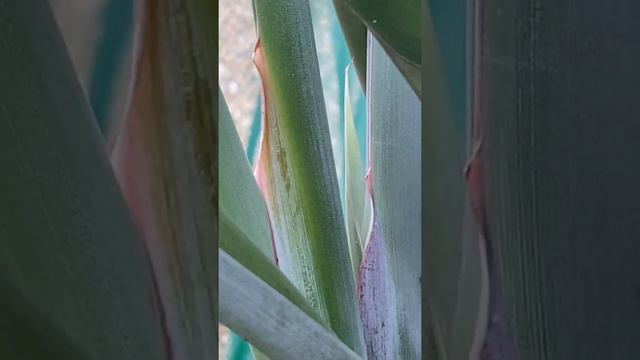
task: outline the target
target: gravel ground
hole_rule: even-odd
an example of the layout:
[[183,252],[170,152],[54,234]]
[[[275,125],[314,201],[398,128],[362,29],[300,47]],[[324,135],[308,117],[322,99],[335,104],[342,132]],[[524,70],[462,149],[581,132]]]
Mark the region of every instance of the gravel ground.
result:
[[243,143],[245,147],[249,130],[256,106],[256,101],[259,91],[259,84],[258,75],[252,62],[253,49],[256,43],[251,0],[219,0],[219,80],[222,91]]

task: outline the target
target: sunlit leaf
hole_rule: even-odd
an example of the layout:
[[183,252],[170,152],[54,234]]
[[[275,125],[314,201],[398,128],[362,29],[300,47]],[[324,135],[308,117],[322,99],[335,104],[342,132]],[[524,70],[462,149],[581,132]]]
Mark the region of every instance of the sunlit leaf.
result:
[[346,233],[339,194],[316,54],[308,2],[303,0],[284,2],[272,0],[255,0],[259,42],[254,57],[262,79],[265,101],[265,116],[263,141],[258,168],[259,184],[267,201],[274,226],[275,241],[279,264],[321,316],[344,342],[358,353],[362,353],[362,330],[358,315]]

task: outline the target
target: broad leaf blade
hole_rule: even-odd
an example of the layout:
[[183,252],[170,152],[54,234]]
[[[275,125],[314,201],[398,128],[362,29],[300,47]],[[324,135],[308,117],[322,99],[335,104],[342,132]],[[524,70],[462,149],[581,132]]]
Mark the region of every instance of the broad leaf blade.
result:
[[[221,214],[220,229],[226,235],[220,238],[220,251],[223,251],[230,256],[237,262],[264,282],[285,297],[314,320],[323,326],[328,328],[325,321],[320,317],[318,313],[304,298],[294,285],[286,278],[267,255],[263,254],[255,244],[257,240],[252,240],[230,219],[225,214]],[[228,317],[237,316],[231,312]],[[220,298],[225,298],[225,294]]]
[[262,78],[265,100],[265,114],[264,137],[258,167],[258,174],[275,228],[277,254],[282,268],[342,340],[358,353],[362,352],[362,331],[357,312],[354,285],[330,139],[322,92],[308,3],[303,0],[297,0],[285,3],[272,0],[255,1],[259,43],[254,57]]
[[305,358],[311,354],[308,350],[310,344],[314,344],[313,356],[336,356],[340,358],[359,358],[337,339],[329,327],[295,287],[273,263],[271,259],[260,251],[252,240],[223,213],[220,220],[221,232],[226,235],[220,238],[220,278],[221,282],[220,313],[221,322],[240,334],[267,356],[279,359],[298,359],[306,352]]
[[343,33],[357,72],[358,79],[362,88],[366,88],[366,58],[367,28],[357,16],[353,12],[343,0],[335,0],[333,1],[337,17],[340,22],[340,26]]
[[[220,183],[219,188],[220,192],[219,209],[227,218],[246,233],[248,238],[254,243],[262,253],[277,264],[277,259],[273,242],[269,218],[266,206],[257,186],[249,165],[248,160],[221,91],[220,88],[218,93],[219,101],[219,126],[220,140],[219,145]],[[251,352],[256,360],[268,358],[254,348]],[[218,233],[222,239],[228,238],[225,228],[221,228]],[[259,117],[255,121],[261,121]],[[249,350],[249,345],[245,344]]]
[[[262,253],[274,260],[274,250],[272,244],[272,237],[266,205],[257,186],[246,156],[221,91],[219,89],[219,128],[220,138],[219,149],[220,183],[219,188],[220,192],[219,209],[252,240]],[[219,235],[224,238],[223,228]]]
[[310,2],[310,7],[319,67],[325,105],[331,138],[331,142],[341,199],[345,199],[345,189],[344,156],[345,148],[344,139],[343,102],[344,92],[344,69],[349,62],[348,50],[335,13],[332,0],[318,0]]
[[425,186],[423,195],[425,250],[424,266],[425,270],[424,287],[428,296],[424,298],[429,312],[422,317],[426,322],[428,355],[443,359],[465,359],[478,357],[482,346],[487,325],[488,295],[487,267],[484,249],[468,203],[462,169],[465,165],[467,134],[452,119],[443,75],[439,50],[434,32],[429,5],[425,3],[422,8],[424,21],[424,79],[423,114],[424,120],[422,133],[423,173]]
[[[84,94],[79,84],[48,4],[44,1],[0,1],[0,153],[0,281],[3,310],[0,314],[1,343],[0,358],[12,359],[26,356],[24,345],[30,353],[52,352],[41,358],[62,359],[102,358],[125,359],[161,359],[165,357],[161,323],[154,309],[153,281],[143,244],[136,234],[107,158],[98,129]],[[6,328],[13,324],[23,327],[21,334],[19,328]]]
[[[471,39],[467,37],[470,32],[470,19],[471,7],[478,5],[471,4],[466,0],[431,0],[424,2],[424,6],[428,6],[432,21],[432,29],[436,39],[435,44],[440,55],[442,64],[441,71],[443,72],[450,112],[451,117],[455,124],[455,129],[461,133],[465,133],[469,97],[468,93],[469,63],[468,49]],[[430,49],[426,51],[432,51],[437,49]]]
[[345,115],[344,119],[345,125],[345,175],[346,179],[345,186],[346,207],[345,219],[349,244],[349,248],[354,276],[357,276],[358,270],[360,266],[362,255],[362,251],[365,245],[369,228],[370,204],[365,204],[365,195],[366,191],[365,178],[365,169],[361,159],[359,139],[356,130],[352,111],[349,82],[350,78],[349,73],[351,66],[348,66],[345,70],[345,88],[344,92],[345,96],[344,103]]
[[241,265],[225,252],[220,251],[220,292],[225,295],[220,298],[220,320],[243,336],[266,355],[271,358],[285,360],[310,359],[314,360],[335,359],[356,360],[360,359],[354,352],[338,340],[336,336],[309,316],[272,287]]
[[[376,37],[410,85],[415,93],[421,96],[421,62],[420,44],[421,28],[420,9],[421,5],[419,0],[388,1],[384,0],[334,0],[334,2],[341,2],[352,11],[355,15]],[[365,45],[360,42],[364,41],[362,31],[357,29],[355,17],[342,15],[341,19],[344,29],[354,29],[346,33],[350,38],[351,48],[360,49]],[[343,13],[349,11],[342,6],[338,6]],[[361,49],[353,55],[361,53]]]
[[596,2],[550,2],[541,6],[531,1],[492,1],[481,2],[478,13],[480,21],[476,31],[478,71],[477,116],[484,121],[485,190],[491,236],[499,276],[521,359],[633,359],[637,357],[640,335],[638,297],[638,280],[640,172],[640,128],[638,124],[640,104],[637,100],[638,82],[639,26],[640,3],[634,1]]
[[[395,291],[389,270],[383,235],[381,231],[378,216],[372,209],[373,214],[371,220],[369,232],[370,237],[365,248],[358,274],[358,294],[361,316],[363,325],[366,349],[368,358],[373,359],[394,359],[399,358],[400,349],[399,342],[399,327],[395,304],[396,300]],[[372,200],[370,191],[367,196]],[[373,200],[368,206],[373,207]]]
[[2,316],[0,316],[2,323],[0,330],[0,354],[5,358],[38,359],[68,359],[72,360],[91,359],[90,352],[84,350],[81,344],[75,343],[69,336],[63,325],[55,323],[51,318],[46,309],[42,309],[32,302],[29,296],[24,293],[11,277],[10,272],[2,267],[0,274],[0,288],[2,292],[0,299],[0,305],[3,310]]
[[[140,54],[131,110],[118,139],[112,158],[122,188],[139,230],[145,239],[157,280],[174,358],[204,359],[215,357],[217,353],[217,258],[216,254],[218,165],[217,142],[218,127],[215,68],[216,50],[211,44],[215,44],[215,28],[209,24],[214,17],[213,9],[204,1],[146,2],[143,32],[140,41]],[[190,20],[178,22],[171,20],[178,15]]]
[[367,297],[361,297],[361,307],[369,355],[387,359],[419,359],[421,352],[421,301],[420,283],[421,261],[420,257],[421,241],[421,208],[420,101],[374,37],[369,35],[367,96],[369,103],[370,140],[369,161],[370,167],[369,190],[371,194],[374,213],[370,239],[365,250],[365,258],[361,268],[359,291],[364,292]]

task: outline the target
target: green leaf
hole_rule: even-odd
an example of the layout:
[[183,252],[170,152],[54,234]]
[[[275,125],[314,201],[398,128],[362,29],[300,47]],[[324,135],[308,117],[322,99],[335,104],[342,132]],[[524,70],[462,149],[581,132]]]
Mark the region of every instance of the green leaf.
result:
[[345,187],[346,203],[346,207],[345,220],[348,233],[349,248],[354,277],[357,275],[360,266],[362,255],[362,251],[365,246],[370,219],[370,201],[364,202],[370,198],[365,197],[366,188],[365,177],[365,169],[361,160],[360,147],[355,127],[352,111],[349,84],[349,71],[352,66],[348,66],[345,70],[345,97],[344,101],[345,115],[345,167],[346,183]]
[[284,2],[272,0],[256,0],[256,14],[260,45],[254,55],[263,83],[266,113],[263,142],[258,167],[259,183],[267,201],[274,226],[278,259],[282,269],[342,340],[358,353],[362,353],[362,330],[357,308],[347,240],[332,152],[312,29],[308,2],[304,0]]
[[333,2],[338,19],[352,58],[362,89],[366,88],[366,60],[367,28],[348,6],[344,0],[334,0]]
[[161,322],[154,310],[153,281],[143,243],[136,234],[109,163],[96,123],[76,76],[65,46],[46,1],[26,0],[0,2],[0,167],[0,303],[0,359],[17,359],[28,355],[49,359],[161,359],[165,357]]
[[245,338],[267,356],[277,359],[360,359],[357,355],[341,342],[297,289],[254,244],[251,240],[222,213],[220,225],[226,235],[220,239],[220,321]]
[[[361,359],[332,333],[311,318],[270,286],[265,284],[261,279],[236,262],[233,258],[224,252],[220,252],[220,290],[225,296],[220,298],[220,316],[221,321],[239,333],[266,355],[272,358],[286,360],[309,359],[313,360],[334,359],[356,360]],[[239,315],[236,317],[229,317],[231,313]]]
[[344,69],[350,61],[346,43],[338,22],[331,0],[319,0],[310,2],[310,8],[321,79],[325,105],[331,138],[331,142],[334,158],[342,205],[344,205],[345,170],[344,165],[344,153],[345,149],[344,138],[343,104],[344,100],[343,95]]
[[341,0],[366,24],[369,29],[377,38],[383,38],[378,42],[389,44],[396,51],[409,61],[418,65],[421,63],[420,41],[421,36],[420,32],[421,26],[420,11],[421,5],[418,0],[403,0],[395,2],[390,2],[382,0]]
[[[540,7],[530,1],[489,1],[479,7],[475,57],[477,75],[475,116],[482,120],[485,192],[495,270],[500,279],[507,312],[521,359],[633,359],[637,357],[640,337],[639,314],[638,261],[640,228],[638,200],[640,196],[640,142],[637,56],[640,52],[637,2],[550,2]],[[513,32],[515,24],[525,20],[531,23]],[[507,337],[493,338],[489,346],[499,345]]]
[[220,249],[236,260],[240,264],[260,278],[274,289],[291,301],[295,305],[319,323],[328,328],[328,326],[297,289],[281,272],[275,265],[271,259],[257,248],[256,241],[249,238],[248,235],[223,213],[221,213],[220,230],[226,236],[221,236],[219,244]]
[[[420,101],[375,38],[370,33],[369,37],[367,97],[369,101],[370,145],[370,183],[374,208],[372,236],[365,251],[365,260],[361,267],[362,277],[358,289],[369,295],[361,305],[365,327],[365,336],[370,357],[382,352],[390,358],[421,359],[421,286],[420,282],[421,266],[421,140]],[[376,300],[388,305],[376,307]]]
[[367,102],[365,92],[361,86],[354,69],[353,62],[349,68],[349,76],[344,80],[349,82],[349,95],[353,120],[359,147],[360,161],[363,166],[366,164],[367,146],[367,118],[366,114]]
[[[240,141],[221,91],[219,91],[220,161],[220,207],[223,218],[219,232],[220,236],[220,247],[233,256],[248,269],[260,277],[264,278],[266,282],[281,293],[293,300],[294,304],[307,311],[316,321],[320,318],[289,281],[275,268],[269,220],[264,201],[261,196],[249,167]],[[252,351],[254,359],[268,359],[264,354],[252,347]],[[262,256],[255,254],[255,250],[259,250]],[[248,239],[253,245],[245,244]]]
[[[240,140],[221,90],[218,88],[219,106],[219,125],[220,141],[219,145],[220,183],[219,187],[220,191],[219,210],[248,236],[265,256],[277,262],[266,205],[259,191]],[[253,355],[256,360],[268,359],[253,348]],[[225,233],[225,228],[221,228],[218,233],[222,239],[230,235]]]
[[424,299],[429,312],[422,317],[427,323],[427,355],[443,359],[457,359],[478,358],[484,339],[484,331],[487,326],[488,296],[488,279],[486,258],[483,245],[468,202],[462,169],[465,165],[467,134],[460,131],[450,114],[440,55],[433,28],[429,6],[423,6],[424,30],[423,47],[425,56],[423,72],[425,88],[423,110],[422,148],[423,180],[426,185],[423,189],[424,249],[425,256],[423,265],[425,274],[423,285],[428,296]]
[[[211,45],[218,36],[210,22],[214,17],[213,7],[205,1],[175,1],[153,4],[147,3],[139,41],[140,51],[131,108],[113,153],[112,158],[120,183],[138,228],[148,246],[165,316],[173,358],[201,359],[212,358],[217,354],[217,256],[216,252],[218,188],[218,140],[216,68],[217,50]],[[172,21],[175,15],[189,21]]]
[[[341,2],[349,8],[367,27],[376,37],[410,85],[413,90],[421,98],[421,35],[420,0],[389,1],[385,0],[333,0],[337,2]],[[353,29],[344,33],[349,36],[351,47],[358,50],[354,51],[354,55],[361,54],[363,36],[362,31],[358,29],[354,17],[342,15],[343,29]],[[347,13],[347,9],[341,8],[341,13]]]
[[[220,212],[225,214],[229,219],[246,233],[248,238],[253,241],[264,255],[273,259],[274,253],[271,237],[271,232],[266,204],[257,186],[246,156],[220,88],[218,92],[219,106],[219,131],[220,135],[219,150],[220,194],[219,206]],[[220,229],[220,237],[226,236]]]
[[84,350],[80,344],[76,343],[69,337],[65,328],[53,321],[47,311],[38,308],[10,277],[10,272],[0,263],[0,288],[3,296],[0,297],[0,305],[3,310],[2,316],[0,316],[2,323],[0,330],[0,354],[6,358],[35,359],[91,359],[89,353]]
[[431,0],[424,2],[424,6],[428,6],[432,19],[432,28],[435,35],[438,52],[441,56],[442,70],[444,75],[451,117],[455,124],[456,131],[462,133],[466,132],[468,91],[469,64],[468,59],[468,36],[470,32],[469,9],[472,5],[466,0]]

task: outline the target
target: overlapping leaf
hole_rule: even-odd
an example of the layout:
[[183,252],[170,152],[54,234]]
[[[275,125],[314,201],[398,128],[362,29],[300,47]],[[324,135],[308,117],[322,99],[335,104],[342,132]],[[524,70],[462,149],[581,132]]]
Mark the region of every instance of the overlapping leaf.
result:
[[332,0],[318,0],[310,2],[311,16],[313,26],[315,43],[317,52],[324,99],[331,138],[331,142],[341,199],[344,199],[345,173],[343,152],[345,153],[343,111],[343,90],[344,74],[343,70],[349,62],[349,56],[344,37],[340,29],[333,5]]
[[392,2],[383,0],[334,0],[339,14],[341,23],[351,49],[356,59],[356,66],[361,66],[363,54],[365,47],[366,38],[361,27],[363,23],[376,37],[410,85],[415,93],[421,96],[421,57],[420,46],[421,26],[420,11],[421,5],[419,0],[405,0]]
[[53,359],[163,359],[166,355],[161,323],[155,305],[154,285],[143,243],[136,234],[106,155],[96,123],[77,78],[48,4],[44,1],[9,0],[0,2],[0,143],[0,301],[0,359],[17,359],[27,357]]
[[488,277],[484,246],[479,237],[479,232],[466,195],[466,188],[462,171],[465,165],[467,135],[451,118],[438,44],[434,33],[430,8],[426,3],[422,8],[424,23],[424,69],[423,124],[422,139],[424,188],[423,186],[425,255],[424,261],[425,277],[422,282],[428,295],[425,300],[429,312],[423,316],[427,330],[426,345],[430,355],[443,359],[466,359],[478,357],[482,346],[487,325],[488,295]]
[[360,307],[365,328],[365,336],[368,356],[383,359],[419,359],[421,352],[421,288],[420,283],[421,261],[421,205],[420,188],[421,172],[420,101],[375,38],[369,34],[367,94],[370,138],[368,185],[373,207],[372,227],[360,269],[359,280]]
[[[271,232],[266,204],[263,200],[252,173],[244,151],[221,91],[219,89],[219,126],[220,142],[219,146],[220,180],[219,188],[220,192],[219,209],[223,213],[246,234],[249,239],[259,248],[262,253],[275,261]],[[221,238],[225,237],[223,229],[219,229]]]
[[[254,229],[268,227],[268,218],[240,216],[232,218],[221,206],[220,235],[220,257],[229,261],[220,265],[220,278],[228,283],[221,284],[220,305],[220,321],[245,338],[261,352],[254,351],[255,358],[265,358],[265,355],[280,359],[295,359],[312,356],[349,359],[358,357],[341,342],[330,329],[326,322],[287,278],[275,265],[272,253],[264,248],[270,244],[271,234]],[[258,193],[256,198],[249,196],[256,187],[252,174],[248,170],[245,154],[227,149],[221,149],[220,155],[221,169],[226,169],[237,175],[236,182],[224,182],[231,179],[226,174],[221,176],[221,189],[237,194],[244,193],[246,202],[238,204],[247,209],[262,207],[264,213],[264,203]],[[235,145],[236,150],[241,150],[238,136],[226,111],[226,104],[221,103],[220,135],[234,137],[224,141],[228,145]],[[317,353],[309,354],[307,348],[311,344],[318,349]],[[246,166],[246,171],[234,171]],[[263,238],[251,238],[251,236],[266,236]],[[306,339],[304,344],[299,341]]]
[[345,70],[345,88],[344,92],[345,96],[344,103],[345,115],[344,119],[345,125],[345,194],[346,208],[345,218],[348,234],[349,248],[354,275],[357,276],[362,257],[362,251],[365,245],[368,235],[371,212],[371,207],[369,198],[366,194],[365,176],[365,170],[360,152],[360,145],[352,111],[350,91],[350,69],[354,68],[350,65]]
[[[139,230],[145,238],[158,284],[172,356],[176,358],[211,358],[217,355],[217,269],[216,233],[218,169],[217,146],[217,106],[215,72],[215,27],[209,24],[215,13],[212,5],[203,1],[176,0],[164,2],[147,2],[144,8],[144,25],[141,38],[137,39],[140,51],[137,67],[137,74],[130,112],[116,145],[112,158],[122,188]],[[180,22],[172,21],[178,15],[187,20]]]
[[331,145],[319,74],[308,2],[300,0],[285,3],[272,0],[255,1],[259,45],[256,49],[255,60],[262,78],[265,101],[265,116],[263,141],[258,168],[259,183],[267,201],[274,226],[276,248],[280,266],[323,318],[328,322],[339,338],[358,353],[362,351],[362,332],[357,312],[354,285]]
[[[82,2],[50,0],[51,6],[73,62],[79,79],[85,90],[99,126],[106,140],[108,151],[112,150],[118,130],[125,116],[132,74],[132,54],[134,19],[134,2],[127,0],[95,0]],[[136,2],[136,6],[144,2]]]
[[[359,360],[359,356],[347,347],[329,330],[281,293],[273,283],[267,284],[258,276],[239,263],[225,251],[220,251],[220,291],[223,295],[220,299],[220,321],[233,329],[271,358],[284,360],[307,359],[332,359]],[[281,273],[279,279],[285,282],[305,301]],[[278,271],[272,264],[268,263],[274,271]],[[256,248],[255,255],[262,256]],[[251,244],[247,239],[246,244]],[[269,261],[265,256],[264,261]]]
[[[248,239],[253,242],[261,252],[275,263],[277,263],[266,204],[262,198],[252,173],[243,148],[220,89],[218,93],[219,105],[219,132],[220,136],[219,149],[220,179],[219,188],[220,192],[219,209],[225,216],[246,234]],[[252,351],[256,360],[261,359],[267,359],[253,347]],[[219,233],[221,240],[229,237],[224,228],[220,228]]]

